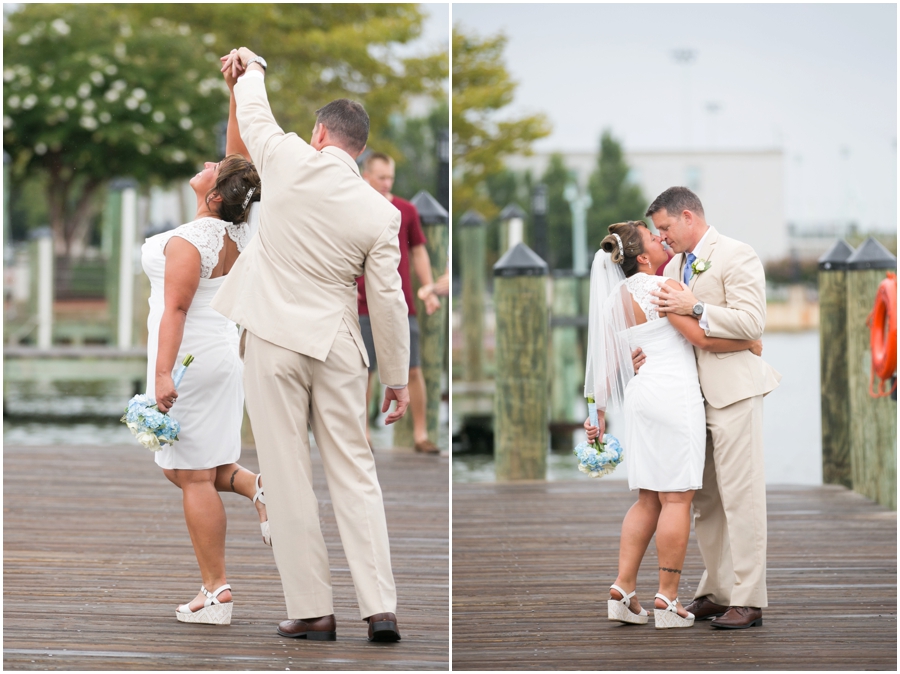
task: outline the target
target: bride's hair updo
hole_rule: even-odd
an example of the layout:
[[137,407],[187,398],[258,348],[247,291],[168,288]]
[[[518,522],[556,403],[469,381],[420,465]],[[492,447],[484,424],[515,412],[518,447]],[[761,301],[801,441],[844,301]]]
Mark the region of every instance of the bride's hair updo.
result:
[[625,276],[629,277],[638,272],[638,262],[636,258],[644,252],[643,243],[638,227],[648,228],[644,221],[628,221],[609,226],[609,234],[601,241],[601,248],[610,254],[613,262],[621,265]]
[[247,221],[250,205],[260,200],[261,190],[261,181],[255,166],[240,154],[230,154],[222,160],[216,182],[212,189],[207,194],[207,198],[214,193],[220,195],[222,200],[219,204],[219,218],[232,223],[241,223]]

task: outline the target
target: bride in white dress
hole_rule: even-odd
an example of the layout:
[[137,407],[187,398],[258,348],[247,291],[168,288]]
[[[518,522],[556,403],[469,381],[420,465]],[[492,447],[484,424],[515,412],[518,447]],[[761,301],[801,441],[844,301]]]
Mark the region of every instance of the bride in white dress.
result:
[[[142,266],[151,283],[148,348],[147,394],[155,399],[161,412],[171,411],[181,426],[178,441],[155,453],[155,459],[168,479],[182,489],[185,518],[202,577],[201,592],[188,604],[177,607],[176,616],[179,621],[230,625],[233,602],[225,571],[226,514],[218,491],[232,491],[251,499],[259,516],[264,541],[271,545],[260,477],[239,466],[243,412],[242,363],[238,354],[238,327],[208,305],[252,235],[247,221],[250,205],[260,199],[260,178],[238,133],[233,90],[226,142],[226,157],[218,163],[208,162],[190,182],[198,200],[195,220],[147,239],[142,248]],[[173,369],[190,353],[195,357],[176,392],[172,379]],[[234,83],[227,72],[226,80],[232,90]]]
[[[681,606],[677,596],[690,528],[690,508],[695,490],[702,487],[706,437],[706,421],[693,346],[715,352],[750,350],[760,356],[762,347],[759,341],[708,338],[694,318],[672,314],[660,317],[649,293],[664,282],[680,288],[676,281],[653,275],[669,259],[659,237],[652,234],[643,222],[633,221],[611,225],[593,263],[586,394],[594,397],[598,407],[599,427],[584,422],[590,441],[605,431],[604,412],[608,404],[620,405],[624,413],[624,445],[630,490],[639,490],[638,500],[629,510],[622,524],[618,576],[610,590],[609,619],[625,623],[645,624],[649,616],[635,597],[638,569],[654,532],[659,560],[659,587],[654,610],[656,628],[691,627],[694,617]],[[639,344],[647,360],[636,376],[632,362],[633,349]]]

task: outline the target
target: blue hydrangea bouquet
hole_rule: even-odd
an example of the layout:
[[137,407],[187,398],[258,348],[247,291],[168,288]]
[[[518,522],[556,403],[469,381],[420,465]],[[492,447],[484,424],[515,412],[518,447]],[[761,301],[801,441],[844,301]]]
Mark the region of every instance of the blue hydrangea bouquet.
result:
[[[591,442],[583,442],[576,446],[573,451],[579,460],[578,470],[592,477],[602,477],[613,472],[622,461],[624,451],[617,438],[609,434],[604,434],[602,438],[598,438]],[[599,427],[596,405],[592,397],[587,398],[591,425]]]
[[[137,394],[130,400],[123,416],[120,420],[126,425],[142,446],[151,451],[160,451],[165,444],[174,444],[180,431],[180,424],[173,417],[158,410],[155,400],[145,394]],[[176,389],[181,382],[187,368],[194,359],[192,355],[188,354],[172,379]]]

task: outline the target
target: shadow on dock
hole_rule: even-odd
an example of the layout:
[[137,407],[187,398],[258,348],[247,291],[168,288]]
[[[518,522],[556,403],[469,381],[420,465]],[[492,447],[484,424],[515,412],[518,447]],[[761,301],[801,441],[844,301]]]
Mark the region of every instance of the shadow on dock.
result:
[[[621,520],[635,498],[623,483],[587,481],[453,484],[453,670],[892,670],[897,669],[897,520],[896,513],[841,487],[768,487],[768,605],[763,626],[740,631],[716,630],[705,620],[686,630],[655,630],[652,619],[645,626],[627,626],[607,621],[608,586],[615,580]],[[655,542],[651,542],[640,572],[637,590],[643,605],[651,607],[658,577]],[[692,597],[704,567],[692,532],[680,594],[686,604]]]
[[[61,670],[375,670],[447,670],[449,666],[449,526],[448,459],[400,451],[376,451],[377,470],[384,494],[394,573],[399,595],[398,620],[403,640],[395,644],[368,644],[317,453],[313,452],[314,476],[324,534],[331,561],[338,639],[336,643],[283,639],[275,633],[276,624],[288,616],[272,551],[262,543],[255,510],[249,501],[233,494],[222,494],[229,520],[226,556],[229,583],[234,587],[234,617],[230,627],[178,624],[173,614],[176,606],[194,597],[201,581],[183,516],[180,491],[166,480],[148,452],[137,446],[4,447],[4,669]],[[245,449],[240,463],[249,469],[258,470],[256,451]]]

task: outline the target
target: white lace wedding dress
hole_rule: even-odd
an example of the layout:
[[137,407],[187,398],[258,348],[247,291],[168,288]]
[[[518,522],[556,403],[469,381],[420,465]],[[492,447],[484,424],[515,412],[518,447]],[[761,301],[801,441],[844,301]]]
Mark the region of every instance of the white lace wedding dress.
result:
[[208,278],[218,261],[226,233],[241,252],[249,241],[251,232],[246,222],[235,225],[213,218],[202,218],[146,239],[142,249],[142,266],[151,283],[148,345],[147,394],[155,399],[155,371],[160,323],[164,308],[165,247],[172,236],[181,237],[195,246],[201,255],[201,276],[197,290],[187,314],[182,341],[176,361],[176,369],[188,352],[195,357],[178,389],[178,398],[170,413],[181,425],[178,441],[155,453],[156,464],[167,469],[206,469],[238,461],[241,448],[240,432],[243,415],[242,363],[238,353],[238,330],[234,323],[208,306],[226,277]]
[[686,491],[701,488],[705,457],[706,427],[704,403],[702,398],[693,347],[666,319],[660,317],[649,293],[666,280],[660,277],[639,273],[626,279],[626,286],[645,314],[647,322],[628,329],[626,333],[630,348],[641,347],[647,360],[625,389],[624,402],[625,431],[623,440],[630,489],[645,489],[662,492]]

